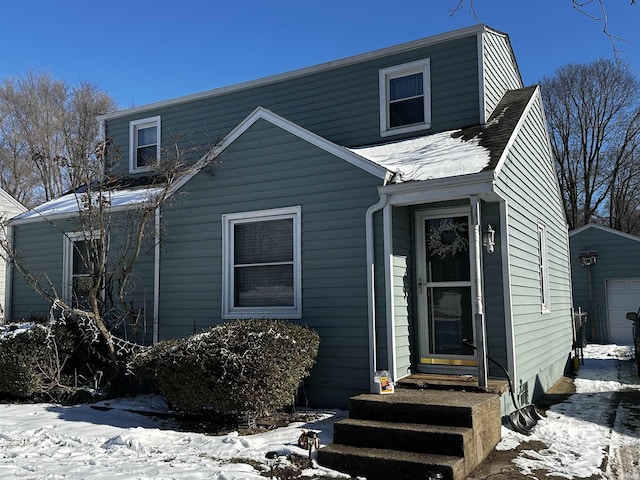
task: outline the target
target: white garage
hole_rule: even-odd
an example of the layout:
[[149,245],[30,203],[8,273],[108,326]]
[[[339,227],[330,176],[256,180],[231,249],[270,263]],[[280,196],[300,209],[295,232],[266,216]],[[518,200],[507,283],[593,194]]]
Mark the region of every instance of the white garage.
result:
[[629,345],[633,343],[632,336],[632,322],[626,319],[626,313],[632,311],[638,311],[640,304],[640,278],[627,278],[623,279],[610,279],[606,281],[608,326],[609,342],[621,345]]

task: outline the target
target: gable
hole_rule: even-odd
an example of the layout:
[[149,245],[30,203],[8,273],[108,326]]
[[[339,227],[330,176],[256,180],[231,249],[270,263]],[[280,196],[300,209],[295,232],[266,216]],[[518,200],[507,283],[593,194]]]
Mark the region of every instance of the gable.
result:
[[[369,160],[327,140],[262,107],[258,107],[232,130],[220,143],[215,146],[196,163],[189,174],[184,177],[176,185],[174,190],[179,189],[204,167],[211,163],[218,163],[221,155],[238,141],[244,133],[258,123],[266,122],[272,126],[289,134],[304,142],[309,144],[384,181],[390,178],[391,174],[387,169]],[[261,156],[263,147],[262,142],[257,142],[252,148],[256,151],[255,155]]]
[[508,35],[488,28],[482,35],[482,80],[484,93],[483,100],[483,110],[484,118],[489,118],[507,90],[518,90],[523,87],[521,75],[511,47]]
[[571,239],[576,238],[576,240],[588,238],[598,242],[611,241],[615,241],[625,239],[631,242],[640,242],[640,237],[597,224],[587,224],[589,225],[584,225],[572,231],[569,235]]
[[[581,256],[594,256],[597,266],[597,273],[610,278],[625,277],[640,277],[640,241],[639,237],[606,227],[593,224],[588,224],[569,233],[572,267],[577,270],[581,270]],[[579,279],[574,274],[574,280]]]

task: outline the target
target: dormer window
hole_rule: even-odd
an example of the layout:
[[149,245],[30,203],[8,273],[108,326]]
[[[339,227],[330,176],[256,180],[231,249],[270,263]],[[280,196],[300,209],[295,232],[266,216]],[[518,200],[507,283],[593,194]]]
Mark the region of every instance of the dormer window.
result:
[[160,116],[147,118],[130,122],[130,171],[133,172],[147,171],[155,168],[158,162],[160,155]]
[[380,136],[387,136],[427,129],[431,127],[430,96],[430,62],[428,58],[419,61],[387,68],[380,70],[379,75],[380,103]]

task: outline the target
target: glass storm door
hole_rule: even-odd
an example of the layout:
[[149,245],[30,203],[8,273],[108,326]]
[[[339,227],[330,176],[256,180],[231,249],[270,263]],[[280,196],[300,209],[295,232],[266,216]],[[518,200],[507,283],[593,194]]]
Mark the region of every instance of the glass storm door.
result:
[[419,234],[418,243],[419,253],[418,257],[419,343],[419,371],[445,371],[455,367],[474,367],[476,363],[473,349],[462,342],[465,340],[474,343],[473,312],[473,291],[469,234],[469,216],[467,211],[462,210],[435,216],[424,211],[418,215]]

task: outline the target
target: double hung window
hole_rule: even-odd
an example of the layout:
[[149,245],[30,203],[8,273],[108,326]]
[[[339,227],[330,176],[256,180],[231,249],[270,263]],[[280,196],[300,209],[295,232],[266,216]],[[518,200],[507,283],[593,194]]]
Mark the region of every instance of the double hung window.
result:
[[380,105],[380,132],[382,136],[410,132],[430,128],[431,124],[430,101],[430,59],[426,59],[406,64],[383,69],[379,71]]
[[73,308],[86,309],[90,306],[88,301],[91,289],[97,285],[100,291],[101,298],[103,288],[101,275],[102,269],[102,245],[99,236],[83,232],[67,233],[65,241],[65,259],[64,263],[65,291],[65,299]]
[[157,116],[130,122],[130,172],[137,172],[151,170],[155,168],[159,159],[160,153],[160,117]]
[[300,207],[287,208],[223,215],[223,225],[224,273],[223,314],[225,318],[271,317],[276,318],[301,318],[301,304],[300,223],[301,211]]

